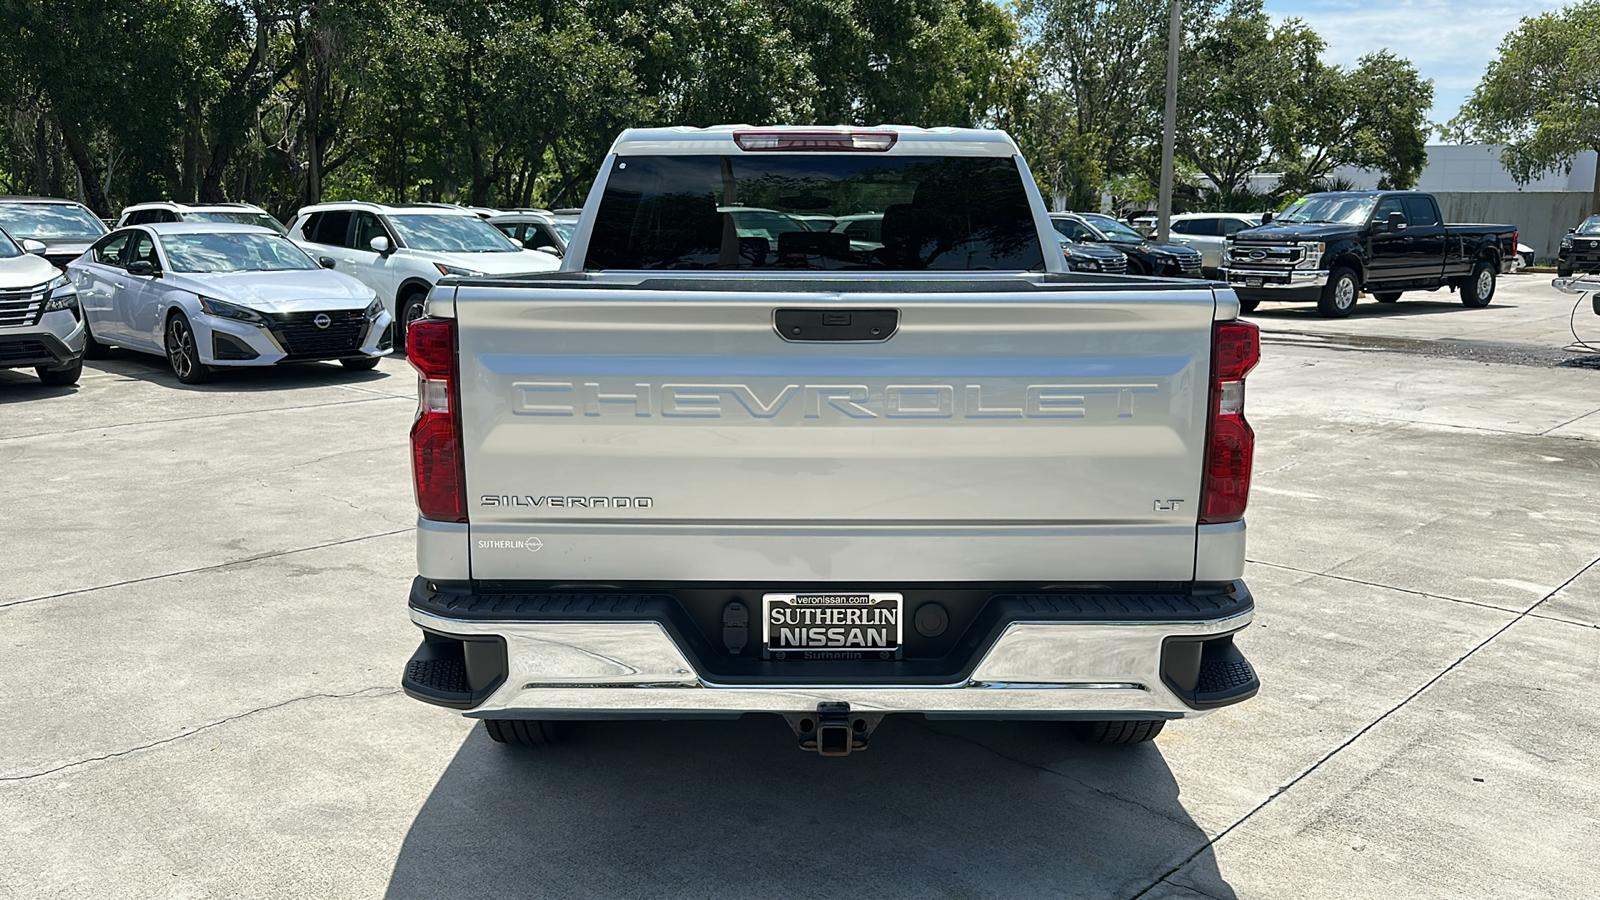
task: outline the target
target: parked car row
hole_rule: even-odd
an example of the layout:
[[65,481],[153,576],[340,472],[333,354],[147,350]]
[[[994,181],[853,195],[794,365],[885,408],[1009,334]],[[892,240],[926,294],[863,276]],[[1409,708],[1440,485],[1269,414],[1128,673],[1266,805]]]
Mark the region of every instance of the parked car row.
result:
[[1050,217],[1055,230],[1079,246],[1098,245],[1112,249],[1126,257],[1125,269],[1129,274],[1197,278],[1202,277],[1202,255],[1194,249],[1176,244],[1159,244],[1146,238],[1112,216],[1092,213],[1052,213]]
[[[244,204],[145,203],[127,207],[110,231],[86,208],[70,201],[32,197],[0,197],[0,368],[34,368],[45,384],[68,385],[79,380],[83,358],[103,358],[112,346],[166,357],[180,383],[199,384],[221,368],[336,360],[349,369],[369,370],[404,341],[404,323],[421,316],[427,292],[443,276],[538,272],[556,269],[568,237],[552,214],[535,210],[492,211],[501,222],[490,224],[472,210],[448,204],[323,203],[301,209],[285,227],[260,208]],[[544,250],[526,250],[523,241],[538,242]]]

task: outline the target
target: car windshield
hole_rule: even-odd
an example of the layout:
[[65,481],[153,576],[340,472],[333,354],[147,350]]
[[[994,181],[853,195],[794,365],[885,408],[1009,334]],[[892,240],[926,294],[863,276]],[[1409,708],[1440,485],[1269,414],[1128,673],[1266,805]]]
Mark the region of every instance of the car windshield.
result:
[[160,237],[171,271],[183,273],[221,273],[247,271],[276,271],[316,269],[316,263],[287,238],[278,235],[246,232],[166,234]]
[[[740,153],[732,155],[634,156],[617,158],[607,178],[584,265],[589,270],[668,269],[974,270],[1027,271],[1043,269],[1043,251],[1017,164],[1010,158],[968,157]],[[817,230],[803,216],[875,222],[877,237],[845,230]]]
[[1576,233],[1584,235],[1600,234],[1600,216],[1595,216],[1587,219],[1576,229]]
[[575,234],[576,228],[575,223],[571,223],[560,221],[555,221],[552,226],[565,242],[570,243]]
[[92,241],[107,233],[105,226],[85,208],[72,203],[0,203],[0,225],[17,240],[36,239],[44,242],[57,241]]
[[1275,218],[1274,222],[1297,223],[1316,223],[1364,225],[1371,214],[1376,198],[1372,196],[1348,195],[1312,195],[1296,202]]
[[273,217],[263,212],[254,212],[248,211],[230,212],[203,211],[205,212],[184,212],[184,221],[254,225],[270,229],[282,235],[287,235],[287,229]]
[[14,258],[24,255],[22,248],[4,231],[0,229],[0,258]]
[[1087,215],[1083,218],[1104,235],[1110,238],[1123,240],[1144,241],[1145,237],[1119,221],[1109,216],[1095,215]]
[[521,248],[495,228],[475,215],[459,215],[428,213],[391,214],[388,218],[406,247],[418,251],[475,253],[492,252],[518,252]]

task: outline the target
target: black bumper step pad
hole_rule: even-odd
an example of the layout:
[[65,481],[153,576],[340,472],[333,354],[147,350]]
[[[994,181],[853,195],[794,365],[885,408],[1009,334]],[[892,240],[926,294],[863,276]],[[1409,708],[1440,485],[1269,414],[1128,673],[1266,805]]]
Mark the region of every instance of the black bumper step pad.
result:
[[461,637],[440,635],[424,630],[424,639],[405,666],[400,686],[411,696],[429,703],[459,709],[468,709],[479,704],[504,682],[509,668],[504,640],[496,636]]
[[464,661],[455,659],[433,659],[413,658],[407,664],[404,677],[406,681],[441,693],[466,694],[472,693],[467,678]]
[[1169,638],[1163,647],[1162,674],[1164,683],[1188,705],[1196,709],[1211,709],[1236,703],[1254,696],[1260,689],[1259,677],[1253,667],[1234,643],[1234,633],[1218,636]]

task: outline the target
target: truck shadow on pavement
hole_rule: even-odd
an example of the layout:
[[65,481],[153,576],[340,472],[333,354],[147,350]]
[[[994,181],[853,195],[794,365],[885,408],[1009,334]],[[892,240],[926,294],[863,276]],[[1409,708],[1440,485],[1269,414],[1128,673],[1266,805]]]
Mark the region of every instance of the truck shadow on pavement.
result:
[[[1180,896],[1236,897],[1219,875],[1207,838],[1185,812],[1169,768],[1156,746],[1102,747],[1075,744],[1058,723],[925,722],[913,717],[890,718],[878,729],[868,750],[842,760],[797,751],[787,728],[777,716],[748,716],[738,721],[597,723],[583,725],[567,743],[545,748],[502,747],[475,727],[437,783],[404,839],[386,894],[389,900],[452,897],[1019,897],[1118,898]],[[1182,883],[1200,895],[1156,883],[1187,861]]]
[[78,389],[77,385],[63,386],[48,386],[40,382],[32,369],[7,370],[0,368],[0,405],[32,401],[44,398],[63,397],[76,393]]
[[[1350,319],[1373,318],[1398,318],[1454,312],[1469,314],[1480,311],[1465,306],[1452,294],[1446,294],[1444,299],[1405,298],[1393,304],[1381,304],[1368,298],[1358,303],[1351,312]],[[1252,312],[1243,314],[1246,319],[1276,319],[1280,320],[1324,319],[1314,303],[1286,305],[1278,305],[1269,301],[1264,303]],[[1515,308],[1517,304],[1492,300],[1489,305],[1479,309],[1504,309]]]
[[266,392],[345,384],[362,384],[381,381],[391,377],[380,369],[365,371],[352,371],[335,362],[312,362],[260,367],[223,367],[214,372],[211,381],[197,385],[186,385],[179,382],[165,358],[152,355],[114,349],[110,358],[91,362],[86,365],[96,370],[152,383],[178,390],[200,392]]

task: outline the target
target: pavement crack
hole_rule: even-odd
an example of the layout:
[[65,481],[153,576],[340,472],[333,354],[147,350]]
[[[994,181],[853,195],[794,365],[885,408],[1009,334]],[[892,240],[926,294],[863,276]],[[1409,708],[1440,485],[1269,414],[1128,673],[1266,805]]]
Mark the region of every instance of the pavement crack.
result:
[[117,587],[154,581],[177,576],[224,569],[270,559],[406,533],[415,527],[404,527],[398,529],[298,548],[270,552],[231,561],[142,577],[33,597],[0,602],[0,610],[16,606],[92,592]]
[[[1289,565],[1247,558],[1247,562],[1252,564],[1355,584],[1456,603],[1507,613],[1515,613],[1517,610],[1477,601],[1443,595],[1340,575],[1306,569]],[[1341,565],[1352,560],[1345,560]]]
[[1093,792],[1125,804],[1137,807],[1174,824],[1187,828],[1195,828],[1195,824],[1187,819],[1180,819],[1160,809],[1149,806],[1137,800],[1125,797],[1068,774],[1012,756],[983,743],[961,735],[948,733],[931,727],[925,722],[917,722],[921,727],[937,735],[962,741],[977,747],[1005,760],[1073,783]]
[[1532,614],[1528,617],[1545,621],[1593,629],[1600,629],[1600,624],[1584,622],[1557,616],[1538,614]]
[[0,437],[0,443],[44,437],[54,437],[93,432],[105,432],[116,429],[181,422],[226,418],[249,415],[298,411],[389,400],[408,400],[414,403],[414,399],[395,395],[375,395],[356,399],[261,409],[237,410],[218,413],[137,421],[50,432],[44,432]]
[[1600,409],[1583,413],[1568,420],[1538,433],[1542,437],[1551,436],[1551,432],[1555,431],[1572,424],[1580,420],[1596,414]]
[[229,723],[237,721],[268,711],[307,701],[326,699],[331,700],[346,699],[365,696],[387,696],[401,693],[401,689],[373,686],[345,693],[315,693],[291,698],[262,706],[195,727],[182,733],[125,749],[77,760],[32,773],[16,775],[0,775],[0,782],[20,782],[35,779],[66,770],[130,755],[138,752],[173,743]]
[[1519,613],[1483,640],[1471,648],[1397,703],[1280,786],[1235,822],[1208,840],[1198,849],[1129,899],[1138,900],[1180,871],[1278,798],[1304,780],[1344,750],[1402,709],[1472,657],[1517,624],[1531,617],[1536,617],[1535,610],[1600,563],[1598,556],[1529,608]]

